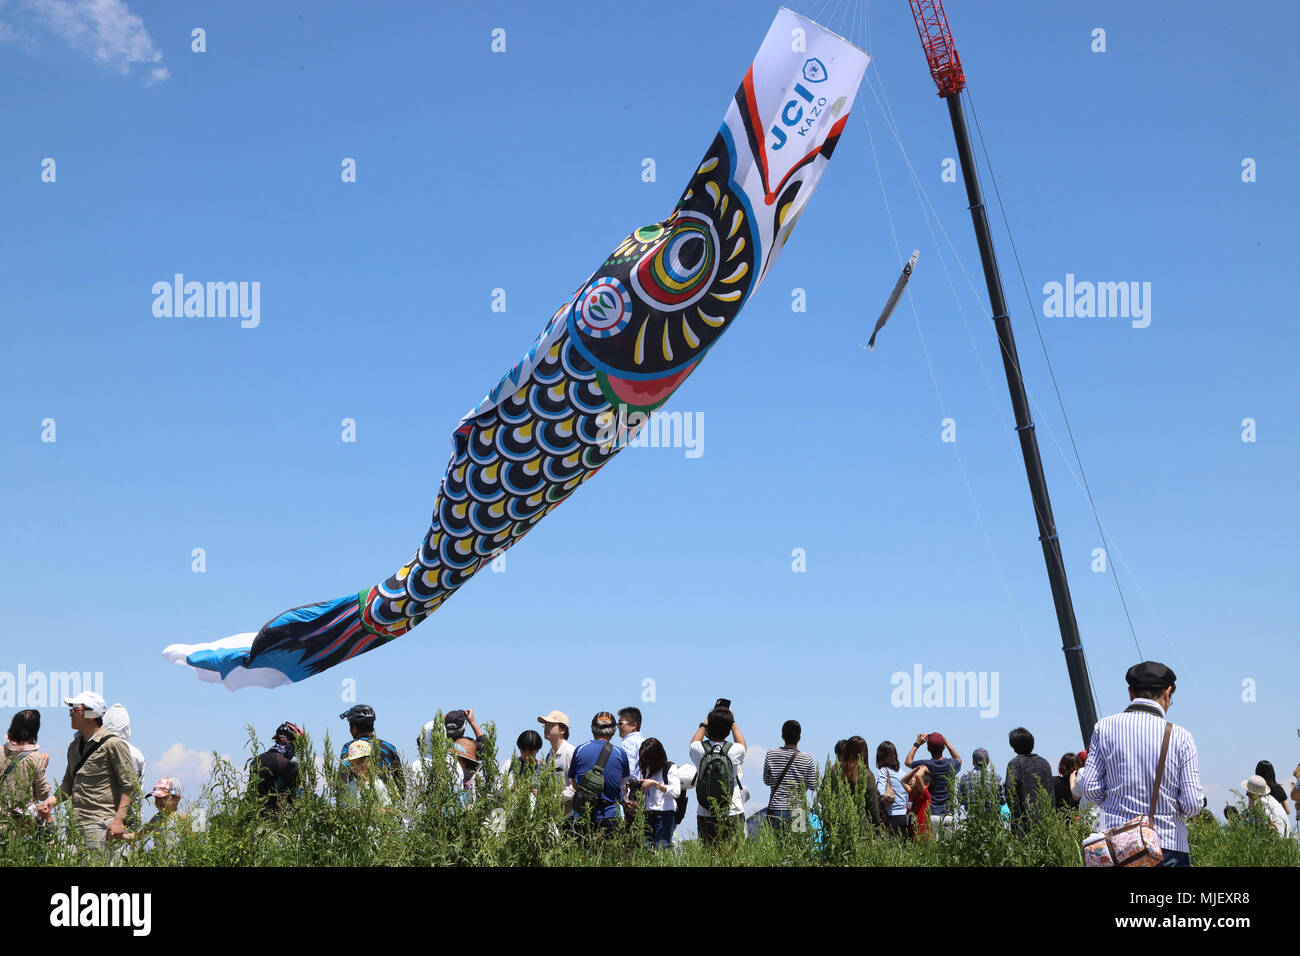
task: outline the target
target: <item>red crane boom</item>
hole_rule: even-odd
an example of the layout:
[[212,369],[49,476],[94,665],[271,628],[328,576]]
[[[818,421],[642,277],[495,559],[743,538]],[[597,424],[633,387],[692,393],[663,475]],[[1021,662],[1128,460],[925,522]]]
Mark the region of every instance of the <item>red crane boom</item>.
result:
[[928,61],[931,75],[938,88],[938,95],[945,98],[961,92],[965,87],[966,81],[941,0],[910,0],[911,6],[921,42]]

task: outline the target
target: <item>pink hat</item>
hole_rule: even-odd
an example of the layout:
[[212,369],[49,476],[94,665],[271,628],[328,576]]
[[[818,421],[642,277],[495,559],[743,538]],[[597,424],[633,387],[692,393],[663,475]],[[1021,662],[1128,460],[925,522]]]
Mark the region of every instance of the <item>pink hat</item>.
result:
[[163,777],[156,782],[148,796],[156,798],[171,796],[181,797],[183,794],[182,784],[178,779],[169,777]]

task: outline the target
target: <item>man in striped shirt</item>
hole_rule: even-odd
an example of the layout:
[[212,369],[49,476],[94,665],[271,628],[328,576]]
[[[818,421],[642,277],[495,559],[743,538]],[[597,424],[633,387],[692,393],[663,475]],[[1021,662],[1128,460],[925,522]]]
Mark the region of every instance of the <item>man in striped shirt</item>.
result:
[[[1132,666],[1126,674],[1131,704],[1124,712],[1101,719],[1095,727],[1079,784],[1084,797],[1101,806],[1100,827],[1106,830],[1147,814],[1165,730],[1166,716],[1175,690],[1176,674],[1163,664],[1149,661]],[[1204,804],[1196,749],[1191,733],[1174,724],[1156,806],[1154,824],[1164,855],[1164,866],[1190,866],[1189,846],[1185,820],[1200,812]]]
[[769,823],[781,829],[788,827],[791,818],[790,797],[797,784],[802,783],[806,790],[816,790],[818,786],[818,777],[816,764],[811,754],[799,751],[797,746],[801,736],[801,725],[796,720],[787,720],[782,726],[783,747],[768,751],[765,757],[763,771],[763,783],[772,788],[766,813]]

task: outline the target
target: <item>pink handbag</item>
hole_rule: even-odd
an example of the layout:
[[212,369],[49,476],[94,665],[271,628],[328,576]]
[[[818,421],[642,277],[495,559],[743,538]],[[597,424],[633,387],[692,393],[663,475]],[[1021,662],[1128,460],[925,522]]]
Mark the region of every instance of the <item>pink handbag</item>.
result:
[[1137,817],[1123,824],[1092,835],[1084,843],[1082,848],[1085,867],[1152,867],[1160,865],[1163,859],[1163,851],[1154,828],[1155,810],[1165,767],[1173,724],[1166,723],[1149,809],[1145,817]]

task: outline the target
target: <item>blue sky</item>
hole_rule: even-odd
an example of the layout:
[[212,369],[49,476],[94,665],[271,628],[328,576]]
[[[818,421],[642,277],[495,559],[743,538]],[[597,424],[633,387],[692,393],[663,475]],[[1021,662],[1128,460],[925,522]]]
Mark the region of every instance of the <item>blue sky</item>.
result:
[[[456,422],[522,353],[553,311],[629,231],[669,213],[778,8],[757,2],[399,4],[376,13],[334,3],[295,7],[10,1],[0,5],[0,102],[9,132],[0,159],[4,387],[0,394],[0,594],[9,608],[0,671],[102,671],[107,699],[126,703],[150,767],[194,778],[202,752],[239,753],[249,722],[265,737],[284,718],[339,739],[342,680],[378,709],[380,734],[408,750],[435,709],[471,706],[509,741],[554,707],[584,725],[594,712],[637,703],[676,761],[715,696],[729,696],[752,744],[776,746],[781,721],[795,716],[819,758],[846,735],[905,743],[919,731],[942,730],[964,755],[983,745],[1005,766],[1008,729],[1026,724],[1051,763],[1081,744],[962,186],[940,178],[954,145],[905,4],[809,0],[793,5],[864,45],[875,58],[834,161],[780,262],[711,357],[668,407],[704,416],[704,453],[630,448],[509,553],[505,573],[484,572],[405,639],[291,688],[228,692],[162,660],[161,647],[254,630],[283,609],[365,588],[398,568],[423,537]],[[1172,718],[1193,730],[1212,809],[1265,757],[1285,776],[1300,758],[1295,611],[1297,420],[1293,302],[1296,116],[1284,70],[1294,10],[1252,18],[1204,1],[1154,9],[1110,2],[1070,11],[1034,3],[952,1],[947,9],[1046,342],[1143,651],[1179,672]],[[985,171],[1003,271],[1086,652],[1103,713],[1125,704],[1124,670],[1139,658],[1110,575],[1090,570],[1099,532],[1073,473],[1066,431]],[[260,322],[154,316],[152,285],[180,273],[193,280],[260,282]],[[1044,283],[1080,280],[1151,283],[1151,320],[1043,317]],[[891,674],[923,670],[998,673],[999,709],[892,707]],[[922,251],[910,292],[870,354],[861,348],[900,267],[900,256]],[[943,232],[928,219],[876,97],[887,106]],[[61,775],[67,712],[50,708],[43,738]],[[343,158],[356,159],[357,182],[340,181]],[[941,442],[942,418],[956,421],[956,443]],[[191,52],[193,28],[206,30],[206,53]],[[205,549],[206,572],[191,572],[192,549]],[[343,418],[356,421],[356,442],[341,442]]]

